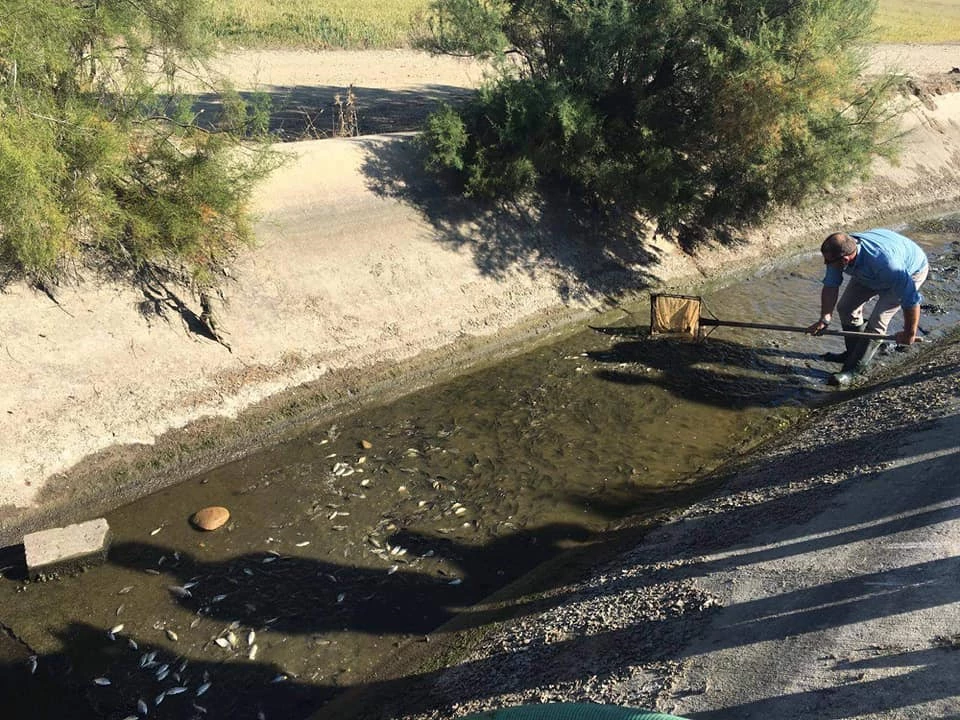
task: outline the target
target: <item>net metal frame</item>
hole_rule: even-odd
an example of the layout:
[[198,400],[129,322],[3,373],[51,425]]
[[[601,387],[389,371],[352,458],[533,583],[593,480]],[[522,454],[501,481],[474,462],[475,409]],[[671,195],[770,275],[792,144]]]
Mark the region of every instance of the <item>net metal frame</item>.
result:
[[709,333],[705,332],[701,323],[701,314],[705,308],[701,297],[697,296],[665,293],[651,295],[650,313],[650,336],[661,335],[667,335],[675,337],[686,337],[696,340],[703,340]]

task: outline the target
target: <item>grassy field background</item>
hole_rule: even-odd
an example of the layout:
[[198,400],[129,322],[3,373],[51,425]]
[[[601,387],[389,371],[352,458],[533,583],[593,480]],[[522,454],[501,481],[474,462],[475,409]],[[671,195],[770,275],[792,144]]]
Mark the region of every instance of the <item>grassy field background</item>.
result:
[[884,42],[904,42],[937,43],[960,42],[960,0],[880,0],[877,15],[875,19],[880,31],[878,40]]
[[[411,31],[421,23],[428,6],[427,0],[248,0],[214,0],[210,31],[226,45],[264,48],[279,47],[311,49],[334,48],[352,49],[410,47]],[[960,42],[960,0],[880,0],[876,21],[880,30],[877,40],[883,42],[922,42],[929,43]]]

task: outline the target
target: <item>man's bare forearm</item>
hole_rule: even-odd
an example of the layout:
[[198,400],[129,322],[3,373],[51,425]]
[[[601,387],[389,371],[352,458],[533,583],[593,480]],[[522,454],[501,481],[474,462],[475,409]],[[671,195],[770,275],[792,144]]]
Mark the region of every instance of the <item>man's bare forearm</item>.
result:
[[839,288],[833,287],[823,286],[821,292],[821,318],[827,320],[831,318],[839,296]]

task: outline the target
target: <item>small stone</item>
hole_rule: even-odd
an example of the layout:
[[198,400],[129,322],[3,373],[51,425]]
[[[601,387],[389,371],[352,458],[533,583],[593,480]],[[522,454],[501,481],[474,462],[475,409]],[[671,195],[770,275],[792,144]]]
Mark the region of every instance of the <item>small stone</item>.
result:
[[212,531],[217,529],[224,525],[230,518],[230,513],[225,507],[217,506],[210,506],[202,509],[196,512],[191,518],[191,523],[199,529],[207,531]]
[[363,439],[361,442],[361,447],[364,449],[370,449],[374,446],[373,445],[369,440]]

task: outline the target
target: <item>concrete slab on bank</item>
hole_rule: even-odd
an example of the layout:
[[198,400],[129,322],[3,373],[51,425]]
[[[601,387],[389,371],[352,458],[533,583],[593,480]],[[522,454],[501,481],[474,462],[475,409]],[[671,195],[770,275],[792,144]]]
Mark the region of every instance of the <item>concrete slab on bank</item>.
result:
[[29,533],[22,538],[28,578],[34,580],[45,575],[66,571],[105,562],[110,545],[110,530],[108,522],[103,517],[81,523]]

